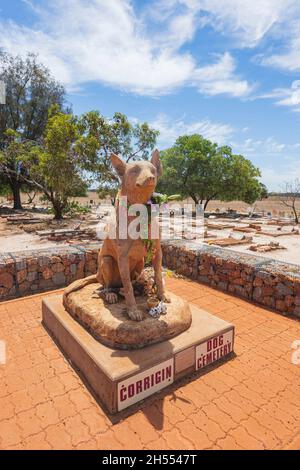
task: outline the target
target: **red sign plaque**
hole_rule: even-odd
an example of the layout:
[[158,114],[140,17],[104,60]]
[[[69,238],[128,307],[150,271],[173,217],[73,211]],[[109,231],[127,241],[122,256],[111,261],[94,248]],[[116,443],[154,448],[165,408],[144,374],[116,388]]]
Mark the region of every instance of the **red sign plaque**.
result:
[[201,369],[230,354],[233,350],[233,339],[234,333],[232,328],[232,330],[214,337],[202,343],[196,347],[196,370]]
[[174,359],[172,358],[153,367],[147,370],[133,376],[123,381],[118,383],[118,412],[138,402],[160,390],[173,383],[174,379]]

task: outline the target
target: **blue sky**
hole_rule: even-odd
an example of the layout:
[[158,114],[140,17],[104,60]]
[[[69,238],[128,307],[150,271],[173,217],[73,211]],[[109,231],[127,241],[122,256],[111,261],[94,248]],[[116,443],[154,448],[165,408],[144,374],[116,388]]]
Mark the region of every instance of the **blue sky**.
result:
[[300,0],[181,0],[0,0],[0,46],[14,54],[24,55],[28,50],[37,53],[41,61],[49,67],[55,77],[66,85],[75,114],[98,108],[107,117],[118,111],[124,112],[133,120],[148,121],[161,132],[158,144],[160,149],[172,145],[178,135],[197,132],[221,144],[230,144],[235,152],[243,154],[261,168],[263,180],[271,190],[279,190],[284,182],[300,176]]

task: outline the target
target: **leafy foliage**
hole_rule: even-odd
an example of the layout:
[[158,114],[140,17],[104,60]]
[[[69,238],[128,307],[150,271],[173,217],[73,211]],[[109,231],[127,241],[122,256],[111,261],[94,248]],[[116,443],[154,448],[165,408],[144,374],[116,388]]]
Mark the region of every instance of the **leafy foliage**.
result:
[[45,196],[52,204],[56,220],[62,218],[64,212],[69,202],[70,197],[81,196],[86,194],[88,182],[83,176],[84,164],[86,156],[82,149],[82,138],[77,118],[72,114],[65,114],[59,111],[57,107],[53,107],[50,111],[50,115],[46,128],[44,140],[42,145],[34,149],[28,156],[30,163],[30,176],[29,181],[38,188],[42,190]]
[[48,69],[38,62],[35,54],[29,54],[24,59],[18,56],[15,57],[1,51],[0,56],[0,80],[3,80],[6,86],[6,103],[0,106],[0,139],[3,138],[4,134],[8,129],[12,129],[20,134],[23,139],[36,140],[41,137],[46,127],[48,116],[48,111],[52,105],[57,104],[61,110],[65,105],[65,89],[51,75]]
[[161,158],[164,170],[164,174],[158,185],[158,189],[168,194],[179,193],[184,197],[191,197],[196,204],[204,204],[205,209],[210,200],[217,198],[228,201],[237,199],[252,203],[262,195],[262,186],[258,178],[261,172],[248,160],[240,155],[234,155],[229,145],[220,147],[199,135],[195,135],[178,137],[174,146],[161,153]]
[[119,182],[118,178],[112,168],[110,157],[111,152],[121,155],[126,162],[142,159],[148,159],[151,151],[155,145],[158,133],[146,123],[138,124],[132,124],[124,114],[120,113],[115,113],[112,119],[107,119],[97,111],[92,111],[82,116],[79,123],[83,137],[82,148],[87,145],[88,149],[89,161],[87,163],[89,170],[95,173],[95,178],[99,184],[98,190],[100,197],[110,196],[113,202],[114,202]]
[[[87,214],[91,212],[91,208],[82,205],[75,201],[71,201],[66,205],[62,212],[64,216],[67,215],[65,216],[73,217],[77,215],[82,214],[82,215]],[[49,212],[50,213],[54,214],[54,210],[52,206]]]
[[6,88],[6,103],[0,106],[0,148],[6,155],[1,164],[2,175],[9,186],[14,197],[14,208],[22,209],[20,194],[22,186],[21,174],[24,168],[21,164],[23,149],[27,151],[28,142],[39,141],[44,133],[48,118],[48,112],[50,107],[55,104],[61,111],[65,106],[65,89],[53,79],[48,69],[38,62],[35,55],[29,53],[26,58],[14,57],[0,50],[0,80],[4,81]]
[[24,178],[28,173],[28,168],[27,164],[28,156],[32,151],[35,145],[33,141],[23,140],[18,132],[11,129],[8,129],[4,134],[1,142],[0,153],[0,170],[1,176],[4,186],[9,187],[14,197],[14,207],[17,209],[21,207],[20,194],[20,190],[24,182]]

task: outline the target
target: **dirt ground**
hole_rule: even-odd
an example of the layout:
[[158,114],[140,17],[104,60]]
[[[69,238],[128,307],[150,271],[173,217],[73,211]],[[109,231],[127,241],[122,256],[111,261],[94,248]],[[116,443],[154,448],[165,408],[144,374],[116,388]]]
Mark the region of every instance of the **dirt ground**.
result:
[[[269,205],[270,211],[265,211],[274,213],[276,217],[253,218],[226,219],[216,216],[205,220],[205,224],[215,225],[225,224],[231,227],[216,230],[210,227],[206,229],[208,233],[208,238],[202,239],[197,234],[196,242],[200,244],[212,239],[228,238],[241,239],[245,236],[252,237],[252,241],[246,244],[240,244],[225,248],[230,250],[278,260],[296,264],[300,264],[300,234],[293,235],[289,234],[293,229],[300,231],[300,227],[296,227],[292,224],[282,227],[268,224],[271,219],[279,216],[278,206],[275,200],[274,206]],[[109,217],[107,214],[108,206],[104,204],[98,209],[94,208],[91,213],[83,217],[76,219],[64,220],[62,224],[55,224],[51,222],[52,216],[42,214],[34,215],[41,218],[41,224],[30,226],[8,225],[5,218],[0,218],[0,253],[22,251],[68,245],[67,241],[51,241],[46,238],[42,238],[34,232],[37,230],[44,230],[48,227],[60,229],[65,227],[73,228],[79,224],[81,228],[86,227],[91,227],[95,232],[99,225],[103,229],[107,222]],[[250,251],[249,246],[257,244],[267,244],[271,242],[278,243],[285,249],[263,253]],[[258,232],[249,233],[245,233],[233,230],[235,228],[240,228],[247,227],[251,223],[260,223],[263,231],[271,235],[262,234]],[[270,233],[280,233],[285,234],[278,237],[273,237]],[[246,209],[237,202],[234,205],[241,210]],[[214,201],[211,206],[215,205],[222,209],[221,205]],[[175,224],[178,222],[180,228],[180,219],[175,216]],[[169,224],[169,222],[162,221],[164,226]],[[194,229],[190,228],[189,233],[193,233]],[[174,224],[174,220],[171,219],[171,224]],[[271,204],[270,200],[267,204]]]
[[[231,247],[226,247],[226,249],[233,251],[257,255],[295,264],[300,264],[300,235],[285,235],[278,237],[267,236],[257,233],[244,234],[253,238],[251,243],[243,245],[238,245]],[[267,244],[271,242],[278,243],[287,249],[272,251],[264,253],[249,251],[249,246],[256,244]],[[228,238],[233,232],[229,229],[217,231],[208,230],[209,232],[219,238]],[[293,226],[284,227],[284,232],[292,231]],[[274,231],[274,226],[268,226],[265,230],[270,230]],[[238,238],[237,232],[234,232],[234,236]],[[238,224],[242,227],[246,224]],[[242,233],[238,235],[241,237]]]
[[[288,217],[292,215],[292,210],[284,205],[280,200],[280,198],[276,196],[270,197],[261,201],[257,201],[254,205],[250,205],[241,201],[233,201],[229,202],[219,201],[218,200],[209,202],[207,207],[207,211],[212,211],[213,212],[217,210],[221,212],[225,211],[228,209],[235,210],[238,212],[243,212],[247,213],[251,211],[258,212],[265,216],[269,213],[271,213],[273,217],[281,216],[284,217]],[[297,202],[296,207],[300,213],[300,197]]]
[[[46,237],[40,237],[36,232],[36,231],[73,229],[80,226],[80,229],[90,228],[91,229],[95,229],[95,227],[98,223],[97,216],[94,212],[85,216],[80,216],[77,218],[69,219],[65,219],[61,222],[57,222],[53,221],[53,216],[40,213],[34,213],[30,212],[31,216],[41,219],[39,223],[26,225],[18,224],[8,224],[6,219],[0,209],[0,232],[0,253],[23,251],[52,248],[52,247],[59,246],[68,245],[67,241],[56,241],[50,240]],[[29,211],[24,213],[28,215]],[[22,216],[22,213],[18,215]]]

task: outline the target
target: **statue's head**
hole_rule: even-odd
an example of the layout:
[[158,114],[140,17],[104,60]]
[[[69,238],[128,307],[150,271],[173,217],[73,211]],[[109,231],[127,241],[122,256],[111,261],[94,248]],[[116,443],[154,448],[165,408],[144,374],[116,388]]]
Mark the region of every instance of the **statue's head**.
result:
[[159,156],[159,151],[155,150],[153,153],[150,161],[142,160],[144,161],[137,161],[129,163],[125,163],[120,157],[115,154],[111,154],[111,161],[113,166],[121,180],[122,184],[122,188],[131,193],[131,194],[135,192],[142,193],[144,192],[150,195],[154,190],[158,179],[161,175],[162,171],[162,167]]

